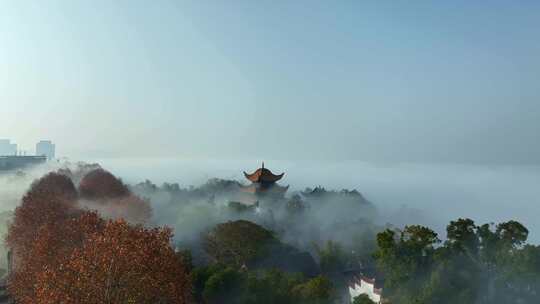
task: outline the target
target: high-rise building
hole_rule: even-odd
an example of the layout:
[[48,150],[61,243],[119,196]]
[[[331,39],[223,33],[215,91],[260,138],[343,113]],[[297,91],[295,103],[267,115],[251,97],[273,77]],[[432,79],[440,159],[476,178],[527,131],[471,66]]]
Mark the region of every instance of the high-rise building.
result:
[[42,140],[36,144],[36,155],[39,156],[46,156],[48,160],[54,159],[55,157],[55,144],[51,143],[53,142],[49,140]]
[[15,155],[10,155],[6,156],[0,156],[0,172],[5,171],[15,170],[19,170],[36,165],[44,163],[47,161],[47,157],[43,155],[44,156],[37,156],[31,155],[33,156]]
[[17,145],[13,143],[8,139],[0,139],[0,156],[12,156],[17,154]]

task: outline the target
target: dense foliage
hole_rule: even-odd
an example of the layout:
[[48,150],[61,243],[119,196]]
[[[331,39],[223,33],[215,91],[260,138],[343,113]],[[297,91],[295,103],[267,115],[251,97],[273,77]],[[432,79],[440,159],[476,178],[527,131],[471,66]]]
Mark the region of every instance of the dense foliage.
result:
[[[146,229],[141,226],[132,226],[121,220],[107,222],[95,212],[81,209],[78,203],[79,193],[69,177],[60,173],[50,173],[35,182],[15,211],[13,222],[10,226],[6,240],[13,253],[13,271],[10,276],[8,288],[17,303],[71,303],[76,304],[111,303],[188,303],[191,296],[190,280],[182,260],[174,252],[170,244],[172,235],[169,229]],[[113,195],[108,194],[108,190],[96,189],[96,193],[101,193],[110,199],[99,203],[114,206],[119,204],[110,198],[125,199],[116,195],[116,188],[112,187]],[[142,205],[128,200],[121,204],[128,205],[124,210],[135,210]],[[96,182],[96,188],[104,183]],[[117,214],[121,217],[125,214]]]
[[100,201],[102,200],[111,199],[122,197],[129,195],[129,189],[124,183],[109,172],[101,168],[99,168],[89,172],[89,173],[84,176],[80,182],[79,189],[81,197],[85,199]]
[[438,247],[439,240],[436,233],[428,228],[419,226],[410,226],[401,231],[387,230],[377,235],[378,249],[375,254],[379,268],[385,274],[385,296],[393,303],[502,303],[537,303],[540,298],[540,246],[524,245],[529,231],[524,226],[515,221],[504,222],[493,227],[488,224],[477,226],[471,219],[459,219],[450,223],[447,228],[447,240]]
[[274,236],[271,231],[265,229],[251,222],[243,220],[219,224],[211,231],[206,235],[205,242],[205,247],[206,251],[212,258],[214,262],[234,265],[238,267],[254,262],[257,258],[261,258],[269,254],[270,247],[277,243],[277,239]]
[[363,294],[354,298],[352,304],[375,304],[369,297],[368,295],[364,294]]
[[301,274],[284,272],[277,270],[249,271],[215,264],[207,267],[196,268],[193,275],[195,298],[198,302],[203,303],[266,304],[281,303],[285,304],[332,303],[333,297],[333,288],[329,279],[319,276],[309,279],[304,278]]
[[122,220],[107,222],[104,227],[88,236],[82,247],[78,247],[62,261],[63,267],[49,268],[39,275],[37,298],[39,303],[64,303],[68,304],[93,303],[161,303],[180,304],[189,302],[191,295],[191,285],[184,265],[170,246],[171,231],[167,229],[146,229],[141,226],[132,227]]
[[[223,303],[244,304],[267,303],[322,304],[350,302],[348,288],[351,277],[368,272],[382,282],[384,303],[417,304],[461,303],[468,304],[498,303],[521,304],[538,303],[540,288],[540,247],[527,244],[528,230],[517,221],[509,221],[495,225],[476,225],[471,219],[459,219],[450,223],[444,241],[431,229],[418,225],[405,226],[402,230],[374,225],[375,208],[356,190],[329,191],[319,187],[272,200],[261,200],[251,205],[244,204],[238,195],[241,184],[235,181],[212,179],[199,187],[181,188],[177,183],[157,186],[149,181],[130,186],[98,166],[79,164],[75,169],[63,169],[40,178],[31,186],[12,216],[6,241],[13,254],[15,267],[9,278],[9,291],[18,303],[112,303]],[[373,304],[369,297],[362,295],[353,300],[353,304]],[[175,224],[177,238],[173,240],[172,228],[158,227],[162,222]]]

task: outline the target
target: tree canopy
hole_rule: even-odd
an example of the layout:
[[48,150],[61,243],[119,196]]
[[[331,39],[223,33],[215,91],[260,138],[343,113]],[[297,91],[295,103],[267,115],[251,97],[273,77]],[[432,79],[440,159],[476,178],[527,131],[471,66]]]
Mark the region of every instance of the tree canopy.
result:
[[[118,220],[105,221],[97,212],[81,209],[77,202],[79,194],[69,176],[54,172],[46,175],[35,182],[23,198],[21,205],[16,210],[6,240],[13,253],[14,268],[9,278],[8,290],[18,304],[43,303],[89,304],[101,303],[188,303],[191,295],[191,284],[184,262],[171,247],[171,230],[167,228],[149,229],[128,224],[123,218],[131,218],[138,215],[141,220],[149,215],[146,202],[131,194],[102,201],[100,212],[110,207],[117,212]],[[96,193],[109,193],[108,182],[94,180],[95,175],[91,178]],[[111,180],[109,174],[104,174],[106,180]],[[101,185],[108,189],[100,189]]]
[[402,230],[387,230],[378,234],[377,239],[378,248],[375,255],[379,269],[385,276],[384,296],[394,303],[501,303],[536,303],[540,294],[540,246],[525,245],[529,231],[521,224],[515,221],[504,222],[494,226],[487,224],[478,226],[470,219],[459,219],[447,225],[447,239],[441,246],[435,232],[426,227],[416,226],[409,226]]
[[239,220],[219,224],[210,231],[206,236],[204,242],[206,252],[215,262],[232,265],[239,267],[254,262],[257,258],[261,258],[269,252],[271,246],[279,242],[272,232],[254,223],[244,220]]
[[159,228],[149,229],[139,226],[131,226],[122,220],[108,221],[102,230],[94,233],[89,236],[82,247],[77,248],[63,262],[63,267],[47,269],[38,277],[36,302],[45,304],[60,303],[71,304],[116,303],[164,303],[179,304],[190,303],[191,293],[190,280],[182,261],[170,246],[171,230]]

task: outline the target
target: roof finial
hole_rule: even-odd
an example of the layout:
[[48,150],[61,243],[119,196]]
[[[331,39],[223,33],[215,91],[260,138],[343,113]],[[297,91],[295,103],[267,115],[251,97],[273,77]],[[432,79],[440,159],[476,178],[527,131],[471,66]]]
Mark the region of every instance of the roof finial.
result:
[[264,160],[262,163],[262,169],[264,169]]

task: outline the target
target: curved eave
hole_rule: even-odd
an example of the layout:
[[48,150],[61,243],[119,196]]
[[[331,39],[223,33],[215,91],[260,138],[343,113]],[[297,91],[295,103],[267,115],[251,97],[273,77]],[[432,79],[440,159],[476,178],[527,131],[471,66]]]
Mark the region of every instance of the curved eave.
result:
[[289,185],[285,186],[285,187],[277,185],[271,188],[271,189],[275,191],[280,193],[284,193],[288,191],[289,187]]
[[246,173],[245,171],[243,172],[246,178],[252,182],[256,183],[259,182],[275,182],[279,181],[283,177],[285,173],[282,173],[278,175],[273,174],[270,170],[266,169],[265,168],[266,172],[261,169],[257,169],[254,173],[250,174]]

